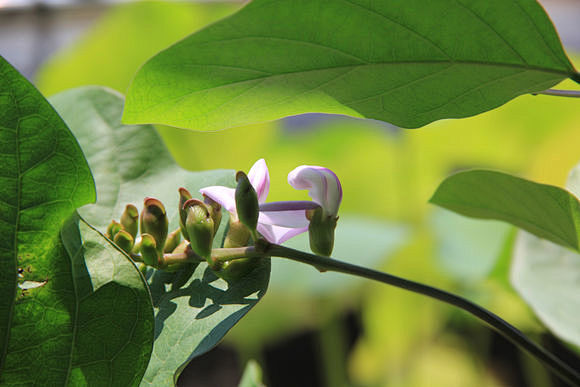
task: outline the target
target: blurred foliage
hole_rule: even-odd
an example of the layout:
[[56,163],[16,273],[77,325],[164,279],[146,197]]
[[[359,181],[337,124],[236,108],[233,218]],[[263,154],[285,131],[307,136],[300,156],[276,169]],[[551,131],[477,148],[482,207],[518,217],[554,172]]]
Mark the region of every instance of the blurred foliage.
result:
[[[454,264],[446,256],[446,265],[440,265],[441,242],[437,234],[458,235],[461,221],[440,226],[431,219],[434,207],[426,203],[443,178],[453,171],[474,167],[498,169],[540,182],[563,186],[568,172],[579,160],[577,145],[580,141],[580,117],[577,100],[544,96],[522,96],[493,111],[467,119],[439,121],[417,130],[400,130],[381,123],[334,116],[321,119],[309,116],[213,133],[201,133],[166,127],[157,128],[179,165],[191,170],[222,168],[248,170],[256,160],[263,157],[267,160],[271,178],[270,200],[308,199],[306,192],[293,190],[286,182],[287,173],[300,164],[324,165],[333,169],[341,179],[345,193],[341,213],[371,216],[379,220],[403,223],[410,229],[406,246],[388,260],[377,261],[380,268],[392,273],[457,292],[489,308],[526,332],[538,332],[542,329],[528,308],[507,284],[510,246],[501,236],[489,236],[489,244],[504,246],[502,254],[488,279],[465,281],[462,262],[451,270],[444,269]],[[305,327],[317,327],[342,310],[350,309],[362,312],[364,336],[357,344],[348,368],[351,381],[359,385],[413,386],[429,384],[436,386],[495,385],[501,384],[472,353],[480,348],[473,337],[464,337],[445,328],[455,309],[423,297],[381,285],[368,283],[345,292],[308,297],[290,292],[274,292],[266,296],[231,332],[227,339],[238,344],[244,357],[258,356],[261,346]],[[110,10],[79,43],[54,57],[39,73],[37,84],[47,94],[82,84],[100,84],[124,91],[139,65],[156,52],[198,28],[235,9],[233,5],[166,3],[126,3]],[[468,242],[455,253],[456,259],[470,254]],[[564,82],[560,88],[578,88],[571,82]],[[434,227],[445,228],[435,233]],[[466,321],[472,318],[462,313]]]

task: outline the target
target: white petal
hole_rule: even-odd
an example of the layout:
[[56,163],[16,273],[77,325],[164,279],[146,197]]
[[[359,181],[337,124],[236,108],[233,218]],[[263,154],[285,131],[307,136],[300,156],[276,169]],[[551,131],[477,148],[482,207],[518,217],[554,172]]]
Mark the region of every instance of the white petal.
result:
[[296,189],[308,189],[310,197],[321,206],[326,213],[336,217],[342,198],[342,188],[339,180],[335,173],[326,168],[317,166],[305,166],[298,167],[289,173],[288,178],[289,184]]
[[292,228],[298,228],[307,227],[309,223],[304,210],[295,210],[291,211],[260,211],[258,222],[266,224]]
[[221,205],[225,209],[232,214],[236,214],[235,193],[235,189],[222,186],[210,186],[210,187],[201,188],[200,192],[204,195],[210,198]]
[[256,191],[258,198],[258,203],[264,203],[268,195],[269,191],[270,184],[269,173],[266,163],[264,159],[260,159],[253,165],[248,174],[248,178],[250,182]]

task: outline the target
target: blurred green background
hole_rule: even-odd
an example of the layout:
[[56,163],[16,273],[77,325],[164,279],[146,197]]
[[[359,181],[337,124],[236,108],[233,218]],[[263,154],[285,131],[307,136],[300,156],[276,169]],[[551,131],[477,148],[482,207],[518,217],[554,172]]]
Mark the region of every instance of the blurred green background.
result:
[[[493,111],[469,119],[440,121],[418,130],[401,130],[383,123],[336,116],[309,115],[215,133],[203,133],[167,127],[157,128],[179,165],[190,170],[225,168],[248,170],[257,159],[266,158],[271,176],[270,200],[307,199],[306,193],[293,190],[286,182],[287,173],[300,164],[323,165],[335,171],[342,181],[344,193],[339,229],[361,241],[359,245],[337,247],[338,256],[458,293],[497,313],[535,339],[557,345],[507,282],[511,229],[501,223],[469,220],[435,208],[427,202],[439,183],[451,172],[474,167],[497,169],[541,182],[563,186],[569,170],[580,160],[580,111],[577,100],[544,96],[523,96]],[[310,268],[274,261],[271,287],[265,299],[226,336],[225,347],[234,348],[240,364],[251,358],[258,359],[271,386],[284,385],[277,376],[302,372],[300,359],[304,354],[289,355],[285,364],[274,366],[268,356],[278,347],[308,336],[318,374],[310,385],[343,386],[506,386],[517,385],[544,386],[552,383],[541,365],[501,341],[472,318],[441,303],[389,287],[316,272]],[[241,4],[160,2],[135,2],[108,7],[80,39],[51,57],[38,71],[33,81],[46,96],[73,87],[92,84],[107,86],[124,93],[138,67],[157,52],[207,24],[235,11]],[[568,48],[572,61],[580,67],[580,59]],[[559,88],[579,88],[571,82],[564,82]]]

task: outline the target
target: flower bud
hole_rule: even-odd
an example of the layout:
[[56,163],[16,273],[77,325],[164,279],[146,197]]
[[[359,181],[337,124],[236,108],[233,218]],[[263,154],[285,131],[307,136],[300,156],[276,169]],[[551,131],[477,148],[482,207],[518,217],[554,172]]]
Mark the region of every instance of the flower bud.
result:
[[121,230],[123,229],[123,226],[118,222],[114,220],[113,219],[107,228],[106,235],[107,238],[111,239],[109,240],[114,240],[115,235]]
[[180,243],[181,237],[181,231],[180,229],[176,229],[168,235],[164,248],[164,253],[171,253],[177,248]]
[[323,208],[320,208],[306,211],[307,218],[311,221],[308,228],[309,233],[310,247],[312,251],[316,254],[329,257],[332,253],[334,242],[334,233],[337,223],[338,217],[326,215],[325,216]]
[[149,266],[158,267],[159,265],[159,255],[155,239],[152,235],[146,233],[141,235],[141,241],[140,252],[144,263]]
[[257,194],[246,174],[242,171],[238,171],[236,175],[237,186],[235,192],[235,198],[237,213],[240,222],[247,226],[251,232],[255,232],[257,227],[259,212],[259,206]]
[[187,212],[186,226],[187,234],[189,235],[191,247],[194,252],[205,259],[209,262],[211,261],[211,255],[214,233],[214,222],[206,205],[198,199],[190,199],[184,204],[184,208]]
[[166,212],[164,206],[159,200],[152,198],[146,198],[144,202],[144,208],[141,214],[140,225],[142,235],[143,234],[149,234],[154,238],[157,249],[160,254],[162,255],[168,232],[168,222]]
[[239,221],[234,220],[230,218],[229,226],[224,242],[224,248],[244,247],[248,245],[248,242],[250,238],[250,230],[243,224]]
[[222,216],[222,206],[217,202],[207,196],[204,195],[204,202],[208,208],[210,212],[210,214],[214,222],[214,235],[218,230],[221,222]]
[[124,229],[132,236],[133,240],[137,237],[138,227],[139,214],[137,209],[133,204],[128,204],[125,209],[122,215],[121,214],[120,222]]
[[128,254],[130,254],[134,244],[134,239],[132,235],[130,233],[125,230],[121,230],[115,235],[114,239],[114,243],[120,248]]
[[186,226],[185,227],[187,216],[187,212],[183,205],[189,200],[192,199],[192,196],[188,190],[182,187],[178,189],[180,198],[179,201],[179,216],[180,228],[183,236],[185,240],[190,240],[189,235],[188,237]]

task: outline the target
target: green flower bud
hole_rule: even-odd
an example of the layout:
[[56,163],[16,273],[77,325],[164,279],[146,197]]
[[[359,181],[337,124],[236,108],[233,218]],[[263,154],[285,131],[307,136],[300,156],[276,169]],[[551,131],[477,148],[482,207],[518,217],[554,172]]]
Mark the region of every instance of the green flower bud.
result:
[[247,246],[250,238],[250,230],[243,224],[239,221],[232,220],[230,217],[229,227],[224,241],[224,248],[244,247]]
[[221,222],[222,216],[222,207],[219,203],[208,197],[204,195],[204,202],[208,208],[210,212],[210,214],[214,222],[214,235],[218,230]]
[[141,234],[141,241],[140,252],[144,263],[149,266],[158,267],[160,263],[159,260],[159,255],[155,239],[152,235],[144,233],[146,234]]
[[239,220],[250,229],[251,233],[255,233],[258,221],[259,211],[259,206],[257,194],[254,188],[250,182],[246,174],[242,171],[238,171],[236,175],[237,186],[235,192],[235,198],[237,213]]
[[190,244],[193,251],[200,256],[206,259],[211,264],[211,255],[214,233],[214,222],[206,205],[198,199],[190,199],[183,205],[187,212],[186,227],[187,233],[190,238]]
[[118,221],[112,220],[107,229],[105,236],[111,240],[114,240],[115,235],[124,228],[123,227]]
[[138,229],[139,214],[137,209],[133,204],[128,204],[125,209],[122,215],[121,214],[120,222],[124,229],[135,239],[137,235]]
[[121,230],[115,235],[114,239],[114,243],[124,251],[128,254],[130,254],[134,244],[134,239],[132,235],[128,232],[125,230]]
[[184,207],[184,205],[188,200],[192,199],[192,196],[188,190],[182,187],[178,189],[180,198],[178,207],[179,213],[180,228],[184,239],[189,241],[190,239],[187,233],[187,230],[185,225],[187,217],[187,212]]
[[164,206],[159,200],[152,198],[146,198],[144,202],[144,208],[141,214],[140,225],[142,235],[143,234],[149,234],[154,237],[157,249],[160,254],[162,255],[168,232],[168,222],[166,212]]
[[338,217],[330,216],[325,216],[322,208],[318,208],[313,210],[308,210],[306,214],[308,219],[310,220],[309,229],[308,227],[309,232],[310,248],[316,254],[329,257],[332,253],[334,242],[334,232],[338,221]]
[[180,243],[181,237],[181,231],[182,230],[178,229],[170,233],[167,238],[164,248],[164,253],[171,253],[177,248]]
[[245,258],[241,259],[238,259],[224,263],[220,269],[215,271],[216,275],[221,278],[227,281],[228,283],[236,281],[243,277],[249,273],[253,270],[260,264],[261,260],[260,258]]

